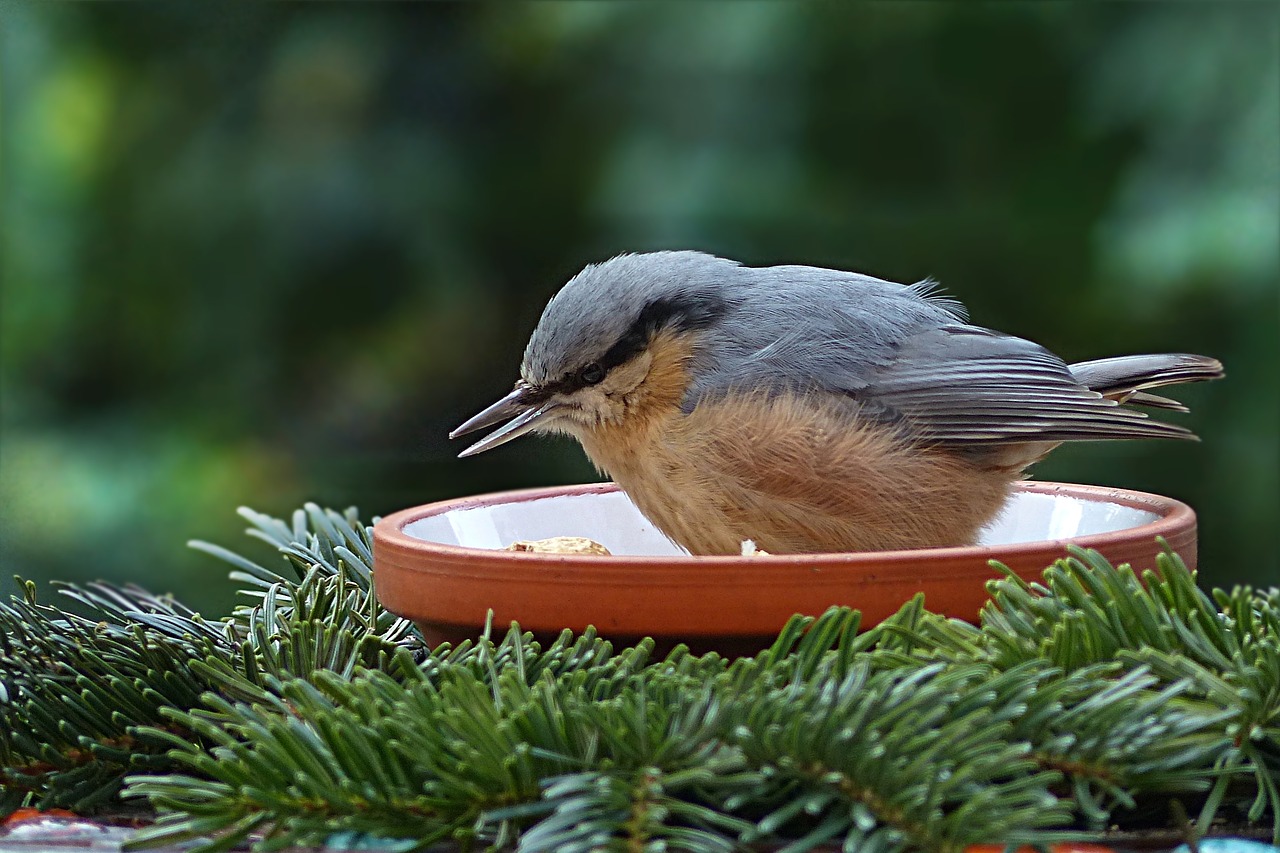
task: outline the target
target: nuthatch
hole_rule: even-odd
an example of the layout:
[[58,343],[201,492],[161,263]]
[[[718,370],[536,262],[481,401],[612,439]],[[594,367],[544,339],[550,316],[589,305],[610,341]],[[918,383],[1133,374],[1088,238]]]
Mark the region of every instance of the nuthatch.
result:
[[1129,438],[1196,438],[1188,429],[1156,421],[1122,404],[1186,411],[1184,406],[1147,389],[1223,376],[1218,360],[1187,354],[1136,355],[1072,364],[1030,341],[969,324],[964,306],[939,293],[931,280],[906,286],[854,273],[803,266],[755,268],[690,250],[624,255],[584,268],[551,299],[529,341],[514,391],[452,431],[451,437],[509,421],[460,455],[480,453],[534,430],[567,432],[579,441],[596,467],[611,477],[658,528],[693,554],[737,554],[747,538],[769,553],[863,551],[971,544],[979,530],[995,516],[1025,469],[1063,441]]

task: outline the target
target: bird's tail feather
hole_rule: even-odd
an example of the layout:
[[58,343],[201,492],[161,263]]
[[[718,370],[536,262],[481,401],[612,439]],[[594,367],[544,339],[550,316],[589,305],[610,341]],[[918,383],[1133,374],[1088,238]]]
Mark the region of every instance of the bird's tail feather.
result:
[[1185,412],[1187,408],[1177,401],[1163,396],[1147,393],[1148,389],[1189,382],[1213,380],[1224,377],[1223,365],[1216,359],[1192,354],[1155,354],[1115,357],[1071,364],[1070,369],[1074,377],[1083,385],[1121,403]]

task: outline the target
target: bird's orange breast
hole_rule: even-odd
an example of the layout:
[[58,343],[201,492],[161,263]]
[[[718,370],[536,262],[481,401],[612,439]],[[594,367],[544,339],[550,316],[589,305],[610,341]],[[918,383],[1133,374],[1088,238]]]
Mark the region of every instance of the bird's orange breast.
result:
[[689,347],[678,340],[655,340],[650,374],[634,393],[626,417],[578,435],[591,460],[625,490],[641,511],[670,537],[694,554],[737,554],[746,538],[770,553],[883,550],[967,544],[1003,504],[1018,470],[984,468],[942,448],[928,446],[897,429],[862,417],[846,399],[814,395],[768,396],[750,391],[704,400],[686,415],[679,407],[688,384]]

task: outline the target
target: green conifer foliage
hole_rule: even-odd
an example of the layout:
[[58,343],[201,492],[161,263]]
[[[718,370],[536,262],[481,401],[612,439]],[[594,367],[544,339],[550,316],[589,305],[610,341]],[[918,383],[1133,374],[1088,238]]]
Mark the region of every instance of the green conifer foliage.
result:
[[1079,549],[1031,585],[1011,575],[990,584],[992,599],[977,626],[931,614],[919,596],[892,618],[864,632],[853,609],[792,619],[772,646],[751,658],[694,657],[684,647],[655,660],[649,640],[621,650],[592,632],[565,633],[545,647],[515,625],[454,647],[425,648],[411,624],[382,610],[371,590],[371,531],[355,515],[306,506],[286,522],[243,510],[252,535],[283,557],[281,572],[207,543],[194,546],[229,562],[250,600],[222,622],[206,620],[174,601],[125,586],[62,587],[69,609],[38,603],[32,589],[0,608],[0,807],[151,808],[158,820],[137,839],[139,846],[195,838],[209,851],[252,840],[261,851],[322,842],[337,833],[525,851],[654,850],[727,851],[762,842],[797,851],[827,846],[876,851],[957,851],[972,843],[1039,843],[1093,836],[1110,825],[1165,825],[1182,808],[1203,834],[1215,818],[1264,824],[1280,835],[1280,592],[1240,588],[1207,596],[1172,553],[1142,577]]

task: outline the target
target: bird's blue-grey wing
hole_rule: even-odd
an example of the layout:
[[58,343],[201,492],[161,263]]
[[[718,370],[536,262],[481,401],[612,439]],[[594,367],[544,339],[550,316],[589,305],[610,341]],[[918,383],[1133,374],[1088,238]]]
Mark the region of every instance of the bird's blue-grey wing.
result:
[[1017,441],[1053,441],[1106,438],[1193,437],[1185,428],[1155,421],[1084,386],[1059,357],[1033,342],[977,327],[960,324],[949,324],[908,335],[898,345],[891,357],[872,369],[864,386],[849,391],[872,409],[899,416],[930,437],[941,442],[986,443]]
[[760,269],[741,268],[733,305],[720,320],[716,335],[702,338],[693,383],[683,405],[687,412],[703,398],[733,391],[808,392],[827,388],[852,395],[864,390],[874,368],[890,361],[899,342],[918,330],[966,320],[964,306],[940,292],[932,279],[907,286],[853,273],[800,266],[779,266]]
[[967,324],[964,306],[940,293],[930,280],[907,286],[860,275],[806,267],[776,267],[741,271],[751,295],[723,320],[724,326],[703,352],[684,406],[687,412],[708,396],[739,391],[828,394],[871,418],[906,422],[939,442],[967,444],[1131,437],[1191,437],[1186,429],[1152,420],[1083,385],[1060,358],[1035,343]]

